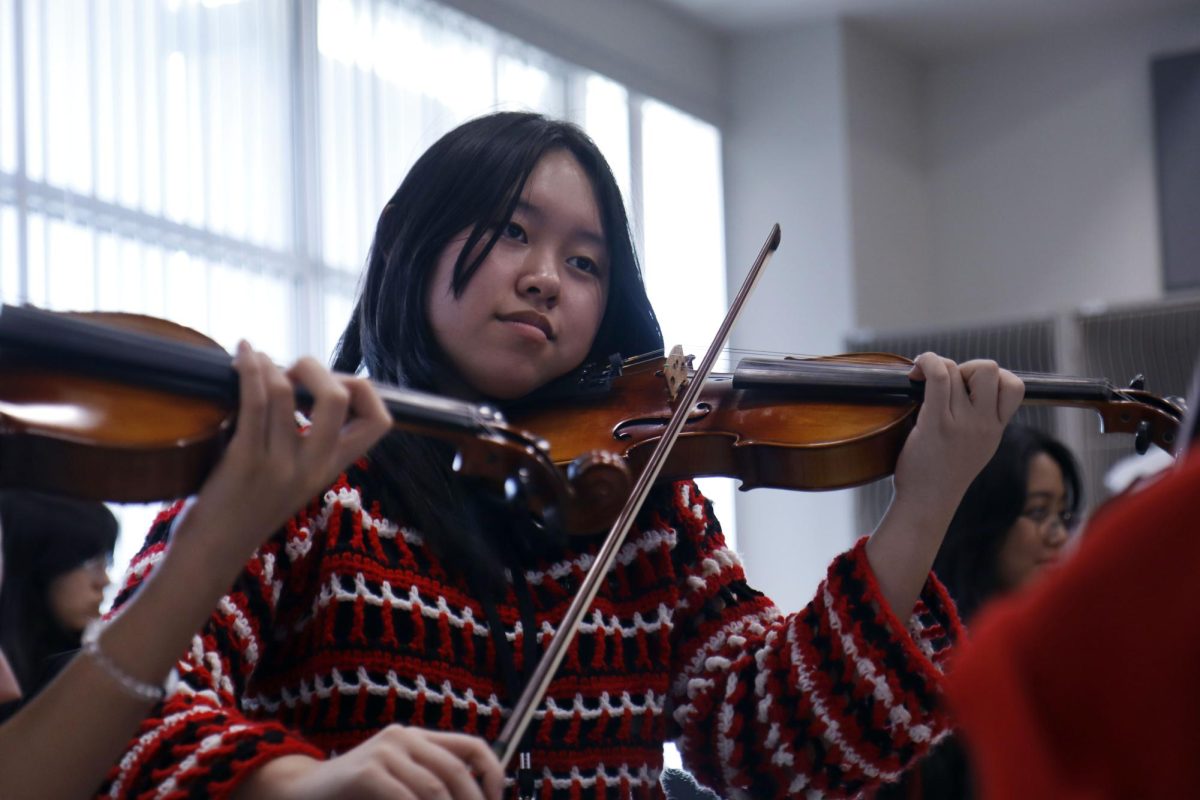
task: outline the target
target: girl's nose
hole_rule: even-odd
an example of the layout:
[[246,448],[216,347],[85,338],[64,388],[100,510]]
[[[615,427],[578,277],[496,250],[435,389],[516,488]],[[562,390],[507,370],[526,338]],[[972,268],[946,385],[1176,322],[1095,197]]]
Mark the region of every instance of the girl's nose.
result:
[[1045,540],[1048,546],[1057,548],[1065,544],[1069,536],[1069,532],[1065,522],[1057,516],[1051,519],[1045,532]]
[[529,299],[552,306],[557,301],[561,285],[558,269],[551,258],[532,253],[526,261],[526,267],[519,276],[517,288],[519,293]]

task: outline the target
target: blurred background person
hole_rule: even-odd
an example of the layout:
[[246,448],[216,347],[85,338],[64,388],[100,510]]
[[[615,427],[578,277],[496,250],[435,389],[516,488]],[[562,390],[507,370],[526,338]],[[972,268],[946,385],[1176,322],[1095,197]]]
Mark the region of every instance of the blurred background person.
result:
[[995,455],[968,489],[935,561],[934,570],[954,599],[961,617],[968,625],[979,609],[990,600],[1025,586],[1042,570],[1059,559],[1075,525],[1082,502],[1082,480],[1075,457],[1061,442],[1034,428],[1015,424],[1008,426]]
[[1189,396],[1189,411],[1180,432],[1181,445],[1175,463],[1095,509],[1077,550],[1066,564],[1031,589],[1000,602],[982,616],[947,681],[947,694],[976,769],[980,798],[1075,798],[1182,797],[1193,795],[1200,778],[1200,765],[1194,756],[1200,744],[1194,717],[1200,698],[1195,676],[1200,666],[1200,633],[1194,623],[1200,542],[1196,535],[1196,504],[1200,494],[1200,462],[1197,405],[1200,400],[1200,367],[1196,368]]
[[[1012,423],[1006,430],[997,451],[967,491],[955,515],[934,564],[934,572],[947,587],[965,624],[969,625],[981,608],[991,601],[1022,589],[1061,557],[1077,521],[1082,502],[1082,479],[1076,459],[1060,441],[1032,427]],[[963,749],[955,737],[946,739],[898,783],[880,789],[876,798],[892,800],[899,798],[968,798],[974,796],[972,774]]]
[[0,721],[5,720],[46,685],[79,649],[82,632],[89,622],[99,617],[105,589],[109,584],[108,569],[119,530],[116,519],[103,503],[82,501],[33,492],[11,490],[0,492],[0,525],[3,531],[3,561],[6,575],[0,591],[0,644],[24,697],[0,705]]

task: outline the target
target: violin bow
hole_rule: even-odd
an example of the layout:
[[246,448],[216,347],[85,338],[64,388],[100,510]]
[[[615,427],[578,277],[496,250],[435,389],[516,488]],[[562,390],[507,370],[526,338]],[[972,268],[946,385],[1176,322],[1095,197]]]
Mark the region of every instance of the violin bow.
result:
[[[781,238],[780,226],[775,223],[700,364],[691,377],[674,411],[624,507],[614,522],[597,555],[538,665],[493,745],[502,767],[507,767],[519,749],[520,743],[566,653],[586,610],[594,600],[632,525],[661,470],[723,348],[731,329],[763,269],[779,245]],[[528,769],[527,754],[522,753],[521,768]],[[537,635],[532,630],[524,635]]]

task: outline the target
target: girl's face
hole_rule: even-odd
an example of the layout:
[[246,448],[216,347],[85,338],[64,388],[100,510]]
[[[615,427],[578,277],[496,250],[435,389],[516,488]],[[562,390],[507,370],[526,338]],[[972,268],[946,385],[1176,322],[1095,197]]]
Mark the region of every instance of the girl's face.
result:
[[469,232],[465,230],[448,243],[438,259],[427,299],[429,319],[436,341],[449,358],[455,374],[447,376],[441,389],[455,394],[510,399],[521,397],[580,365],[590,349],[605,310],[609,285],[609,255],[592,184],[574,157],[562,149],[544,154],[530,175],[511,221],[458,298],[451,289],[454,267]]
[[90,621],[99,617],[104,590],[109,584],[107,569],[107,558],[102,555],[90,560],[82,565],[53,579],[48,590],[48,599],[51,610],[60,626],[67,631],[82,631]]
[[1066,488],[1061,468],[1053,458],[1043,452],[1035,455],[1030,461],[1025,504],[1022,514],[1007,534],[999,554],[998,573],[1002,588],[1007,591],[1021,587],[1046,566],[1057,560],[1063,546],[1069,539]]

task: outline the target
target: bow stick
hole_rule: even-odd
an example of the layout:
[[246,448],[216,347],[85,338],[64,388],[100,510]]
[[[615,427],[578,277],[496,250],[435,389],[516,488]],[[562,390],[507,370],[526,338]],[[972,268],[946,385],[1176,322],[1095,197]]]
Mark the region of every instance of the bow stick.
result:
[[[505,769],[519,749],[519,745],[559,666],[586,610],[594,600],[604,579],[685,423],[747,298],[757,281],[759,274],[779,245],[781,236],[779,224],[775,224],[701,362],[687,383],[686,388],[623,509],[615,520],[583,582],[533,674],[492,747]],[[528,769],[527,754],[523,754],[521,769]],[[525,636],[536,635],[535,631],[526,631]]]

